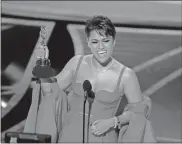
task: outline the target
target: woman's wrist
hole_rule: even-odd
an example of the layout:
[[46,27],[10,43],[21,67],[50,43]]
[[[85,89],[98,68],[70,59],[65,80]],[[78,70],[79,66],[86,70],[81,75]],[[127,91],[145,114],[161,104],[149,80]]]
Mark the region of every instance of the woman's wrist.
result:
[[130,121],[132,112],[131,111],[127,111],[125,112],[119,116],[118,117],[121,124],[125,124],[129,122]]
[[53,83],[57,82],[53,79],[55,78],[44,78],[39,80],[41,81],[40,85],[41,83],[42,94],[45,96],[51,95],[53,92],[52,87],[52,83]]
[[122,124],[128,123],[131,118],[131,113],[133,112],[128,111],[126,113],[125,111],[122,115],[113,117],[109,119],[110,121],[110,126],[111,128],[115,128],[120,127],[121,123]]
[[109,119],[110,121],[110,126],[111,128],[115,128],[116,124],[116,119],[115,118],[117,117],[114,117]]

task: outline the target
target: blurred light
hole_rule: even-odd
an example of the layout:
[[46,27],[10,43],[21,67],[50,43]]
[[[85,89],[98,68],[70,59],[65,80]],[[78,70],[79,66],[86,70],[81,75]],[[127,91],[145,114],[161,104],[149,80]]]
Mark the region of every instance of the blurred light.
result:
[[6,108],[7,107],[7,103],[1,100],[1,107]]

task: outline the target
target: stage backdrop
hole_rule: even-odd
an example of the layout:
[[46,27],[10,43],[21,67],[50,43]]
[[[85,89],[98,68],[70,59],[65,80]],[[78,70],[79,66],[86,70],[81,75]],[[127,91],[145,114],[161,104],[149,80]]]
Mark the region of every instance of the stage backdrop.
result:
[[[71,3],[64,2],[59,5],[63,7],[68,11],[61,11],[57,6],[58,3],[52,3],[48,8],[48,2],[44,4],[40,2],[37,3],[29,2],[30,6],[25,2],[4,2],[2,6],[2,18],[1,37],[2,47],[1,75],[2,92],[1,99],[1,127],[2,137],[6,131],[22,131],[24,124],[31,102],[32,85],[33,85],[31,74],[31,64],[33,60],[32,54],[34,49],[38,46],[39,33],[41,25],[46,25],[49,29],[49,33],[47,43],[50,53],[50,59],[53,68],[59,73],[70,58],[77,54],[91,54],[87,45],[84,30],[84,21],[92,15],[97,14],[107,13],[115,23],[117,32],[116,41],[116,46],[114,50],[113,57],[129,67],[133,68],[137,75],[140,83],[142,92],[151,98],[152,102],[152,112],[150,118],[157,136],[162,137],[176,139],[181,139],[182,112],[181,109],[182,105],[181,78],[182,69],[181,68],[181,54],[182,50],[181,45],[181,26],[179,23],[179,14],[174,14],[179,10],[178,6],[173,4],[171,7],[174,13],[170,13],[166,10],[170,7],[167,3],[159,9],[157,5],[153,3],[151,5],[144,3],[142,4],[148,8],[151,6],[162,15],[161,19],[156,13],[152,13],[151,7],[148,12],[143,11],[143,17],[140,16],[141,12],[134,14],[140,7],[135,3],[129,16],[125,7],[120,12],[120,8],[127,5],[131,8],[128,4],[119,5],[112,3],[117,7],[109,12],[104,9],[99,12],[97,5],[98,13],[94,13],[89,7],[84,16],[81,7],[79,10],[79,3],[76,3],[76,8]],[[57,11],[50,11],[50,13],[45,13],[49,8],[53,10],[54,6]],[[77,12],[75,16],[70,10],[75,8]],[[82,3],[82,7],[88,7],[87,3]],[[162,12],[161,8],[169,14],[167,15]],[[38,5],[40,9],[34,10]],[[111,3],[107,3],[108,8]],[[95,5],[94,2],[89,5]],[[141,19],[136,20],[136,17]],[[148,20],[152,23],[147,23]]]

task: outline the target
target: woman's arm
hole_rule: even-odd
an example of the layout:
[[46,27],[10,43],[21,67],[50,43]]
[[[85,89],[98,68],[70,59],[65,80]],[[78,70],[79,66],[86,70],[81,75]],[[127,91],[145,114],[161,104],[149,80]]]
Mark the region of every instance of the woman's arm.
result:
[[[143,101],[143,97],[141,92],[139,82],[137,77],[135,73],[132,69],[128,68],[126,68],[125,72],[123,74],[123,81],[120,86],[120,88],[124,90],[124,94],[125,94],[129,104],[131,104],[138,103]],[[129,111],[127,111],[125,112],[119,116],[118,117],[121,124],[123,124],[128,123],[131,117],[131,112]]]
[[[73,74],[74,74],[79,60],[81,56],[82,55],[77,55],[75,56],[68,61],[68,62],[62,70],[56,77],[57,81],[57,83],[60,89],[64,91],[65,90],[70,86],[72,80]],[[41,86],[43,94],[44,95],[48,95],[52,93],[53,92],[53,88],[51,86],[53,85],[48,81],[54,78],[51,78],[47,81],[46,81],[43,79],[42,78]]]

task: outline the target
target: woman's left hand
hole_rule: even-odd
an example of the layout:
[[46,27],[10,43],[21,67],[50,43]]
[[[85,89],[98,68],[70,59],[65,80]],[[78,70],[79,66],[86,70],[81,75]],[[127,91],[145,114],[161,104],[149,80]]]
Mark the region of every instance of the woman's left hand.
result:
[[113,118],[109,118],[111,119],[102,119],[94,121],[91,126],[92,133],[95,135],[100,135],[104,133],[112,127],[114,126],[114,122]]

